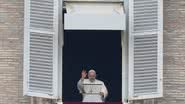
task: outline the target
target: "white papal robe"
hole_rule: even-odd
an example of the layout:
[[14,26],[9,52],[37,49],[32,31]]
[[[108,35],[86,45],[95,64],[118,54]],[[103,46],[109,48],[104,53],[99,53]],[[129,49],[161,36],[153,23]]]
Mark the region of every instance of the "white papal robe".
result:
[[[101,81],[96,79],[92,82],[88,79],[80,79],[77,84],[77,87],[79,91],[83,96],[83,102],[104,102],[106,97],[107,97],[108,93],[106,86],[105,87],[104,82]],[[99,94],[101,93],[99,92],[103,92],[104,95],[103,96]]]

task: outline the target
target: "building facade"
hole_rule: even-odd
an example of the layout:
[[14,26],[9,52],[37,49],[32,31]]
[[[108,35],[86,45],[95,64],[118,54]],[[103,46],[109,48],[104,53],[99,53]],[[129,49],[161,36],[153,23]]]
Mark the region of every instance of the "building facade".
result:
[[[0,104],[29,104],[34,103],[34,104],[43,102],[51,102],[50,100],[37,98],[25,97],[23,95],[23,45],[24,37],[23,39],[24,29],[24,0],[0,0]],[[185,104],[185,69],[184,62],[185,58],[184,49],[185,51],[184,42],[185,38],[184,34],[185,24],[184,20],[185,16],[185,0],[164,0],[164,33],[163,48],[164,46],[163,53],[164,58],[163,65],[163,85],[164,97],[152,100],[147,100],[135,101],[132,103],[139,104],[148,104],[152,103],[159,104]]]

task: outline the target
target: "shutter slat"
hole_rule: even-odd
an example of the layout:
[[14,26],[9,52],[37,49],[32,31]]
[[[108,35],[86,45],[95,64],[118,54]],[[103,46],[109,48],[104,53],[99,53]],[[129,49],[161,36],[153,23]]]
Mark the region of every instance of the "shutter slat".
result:
[[52,60],[50,59],[48,60],[44,59],[46,60],[35,58],[32,59],[31,57],[30,61],[39,62],[47,63],[45,62],[50,63],[52,63]]
[[34,80],[42,82],[42,81],[45,82],[52,82],[52,80],[50,79],[43,78],[45,79],[37,77],[30,77],[31,80]]
[[53,2],[45,2],[47,1],[42,2],[34,1],[32,0],[31,3],[33,4],[37,4],[39,6],[40,5],[44,5],[53,6]]
[[52,57],[46,56],[42,56],[37,54],[35,55],[33,54],[29,55],[33,58],[36,58],[46,60],[50,60],[51,58]]
[[[148,76],[156,75],[157,77],[157,73],[143,73],[139,74],[135,74],[135,77],[139,77]],[[156,69],[155,68],[155,70],[156,70]]]
[[52,54],[52,51],[50,50],[46,50],[40,49],[37,47],[36,49],[36,47],[30,50],[33,52],[37,52],[44,53]]
[[[35,87],[31,87],[30,90],[32,92],[38,91],[36,92],[38,93],[42,93],[47,94],[52,92],[52,90],[50,90],[48,91],[47,89]],[[42,91],[41,92],[41,90],[42,90]],[[45,92],[42,92],[43,91]]]
[[31,2],[35,2],[33,1],[38,2],[46,2],[53,3],[53,0],[31,0]]
[[52,70],[46,69],[47,68],[42,68],[32,67],[31,69],[33,72],[36,71],[39,73],[40,72],[52,73]]
[[52,87],[53,86],[46,85],[35,83],[30,83],[30,88],[31,86],[30,90],[32,87],[38,88],[42,88],[48,91],[50,91],[46,89],[51,89]]
[[41,68],[48,69],[52,69],[52,67],[50,66],[45,66],[37,64],[32,64],[30,65],[31,69],[34,68]]
[[53,19],[52,14],[43,15],[38,13],[36,14],[31,14],[31,17],[29,18],[42,18],[47,19],[51,21],[53,21],[51,19],[52,17]]
[[41,62],[38,61],[38,62],[30,60],[30,64],[41,65],[43,65],[44,67],[44,65],[49,67],[52,66],[52,63],[47,62],[43,62],[39,61]]
[[142,64],[135,64],[134,67],[137,71],[137,67],[140,67],[138,68],[143,67],[155,67],[153,66],[157,67],[156,63],[143,63],[145,64],[140,65]]
[[52,57],[52,55],[48,53],[42,53],[44,52],[40,53],[42,52],[37,52],[31,51],[30,54],[35,54],[45,56]]
[[52,85],[47,83],[52,83],[52,81],[43,81],[33,80],[29,82],[31,83],[35,83],[40,84],[38,83],[45,85],[51,86]]
[[34,77],[41,78],[45,79],[43,78],[50,79],[52,78],[52,76],[45,75],[35,74],[30,73],[30,77]]
[[145,74],[150,73],[155,73],[156,71],[156,69],[154,68],[148,68],[145,70],[138,70],[133,73],[136,74],[142,75],[143,73],[147,73]]

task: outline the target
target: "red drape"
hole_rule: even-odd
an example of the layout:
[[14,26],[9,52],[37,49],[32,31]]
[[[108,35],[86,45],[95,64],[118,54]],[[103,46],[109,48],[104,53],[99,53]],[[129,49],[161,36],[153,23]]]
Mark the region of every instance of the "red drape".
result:
[[121,102],[106,102],[100,103],[92,102],[88,103],[90,102],[87,103],[83,102],[64,102],[64,104],[124,104]]

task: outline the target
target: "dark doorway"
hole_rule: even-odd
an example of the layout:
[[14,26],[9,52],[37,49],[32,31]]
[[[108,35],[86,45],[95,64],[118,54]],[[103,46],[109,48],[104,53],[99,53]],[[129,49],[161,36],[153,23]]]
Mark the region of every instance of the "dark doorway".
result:
[[76,85],[77,85],[77,81],[80,79],[81,75],[82,68],[84,68],[88,71],[91,68],[95,69],[97,73],[97,79],[102,80],[105,84],[108,90],[109,94],[107,100],[108,101],[121,101],[121,84],[121,35],[121,31],[80,31],[72,30],[74,31],[65,31],[64,34],[64,40],[63,71],[63,95],[64,101],[81,101],[81,96],[78,91]]

